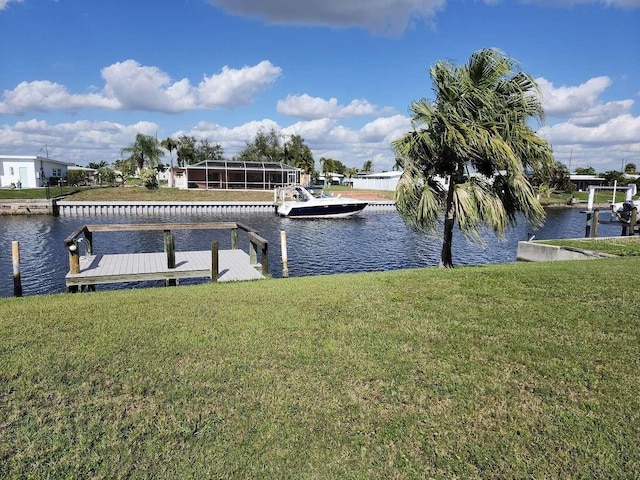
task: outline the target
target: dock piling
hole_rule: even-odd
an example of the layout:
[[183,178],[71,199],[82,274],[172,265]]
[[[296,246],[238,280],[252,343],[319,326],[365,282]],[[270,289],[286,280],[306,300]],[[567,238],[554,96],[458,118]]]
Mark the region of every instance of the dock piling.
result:
[[20,267],[20,258],[19,241],[12,241],[12,256],[13,270],[14,292],[14,297],[22,297],[22,289]]
[[281,248],[282,262],[283,270],[282,275],[283,273],[283,278],[288,278],[289,274],[288,267],[287,244],[286,231],[282,230],[280,233],[281,241]]
[[218,242],[212,240],[211,249],[211,283],[217,283],[218,279],[219,271],[219,247]]

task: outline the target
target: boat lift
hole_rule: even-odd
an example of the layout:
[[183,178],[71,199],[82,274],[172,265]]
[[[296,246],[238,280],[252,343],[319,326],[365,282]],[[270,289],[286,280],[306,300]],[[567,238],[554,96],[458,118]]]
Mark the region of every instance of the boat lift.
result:
[[616,193],[617,190],[626,190],[626,194],[625,201],[629,201],[632,200],[632,197],[637,194],[637,186],[634,184],[630,184],[626,186],[617,186],[617,182],[614,182],[614,186],[596,186],[592,185],[587,188],[589,188],[589,192],[587,208],[587,212],[592,212],[596,190],[613,190],[612,202],[610,203],[615,203]]

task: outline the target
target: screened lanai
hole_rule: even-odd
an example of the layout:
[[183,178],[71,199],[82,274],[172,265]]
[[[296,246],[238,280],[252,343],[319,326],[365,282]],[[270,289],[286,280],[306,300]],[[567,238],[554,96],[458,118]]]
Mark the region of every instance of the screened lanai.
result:
[[187,179],[187,188],[210,189],[250,189],[269,190],[279,186],[294,184],[299,184],[301,170],[297,168],[281,163],[233,161],[221,160],[223,161],[205,161],[185,167],[185,171]]

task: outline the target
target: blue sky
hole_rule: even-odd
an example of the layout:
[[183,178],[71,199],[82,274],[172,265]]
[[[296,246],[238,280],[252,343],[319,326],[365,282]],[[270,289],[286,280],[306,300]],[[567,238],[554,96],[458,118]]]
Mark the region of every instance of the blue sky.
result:
[[0,154],[36,155],[46,147],[51,158],[82,164],[103,160],[113,163],[139,132],[164,138],[187,134],[221,144],[228,158],[239,152],[260,128],[278,130],[285,140],[291,134],[301,135],[312,150],[318,169],[320,157],[331,157],[357,169],[370,159],[377,171],[390,170],[395,162],[389,143],[411,129],[407,109],[412,100],[434,97],[428,69],[441,58],[463,64],[475,50],[492,46],[503,50],[540,83],[547,119],[536,130],[552,144],[556,158],[571,168],[592,166],[599,171],[618,169],[629,161],[640,167],[640,0],[325,0],[318,2],[295,0],[0,0]]

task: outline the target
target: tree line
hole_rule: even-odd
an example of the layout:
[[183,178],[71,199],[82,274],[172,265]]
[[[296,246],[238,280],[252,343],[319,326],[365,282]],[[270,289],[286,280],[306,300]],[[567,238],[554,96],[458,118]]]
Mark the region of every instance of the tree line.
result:
[[[121,149],[121,159],[114,161],[112,170],[116,170],[127,176],[140,175],[149,170],[159,172],[174,167],[174,151],[175,153],[175,166],[180,167],[197,164],[204,161],[222,161],[226,159],[224,150],[221,144],[213,143],[206,139],[197,139],[193,136],[182,135],[177,138],[169,137],[160,141],[154,136],[138,133],[133,143]],[[300,135],[291,135],[282,142],[282,136],[274,129],[267,131],[261,129],[252,141],[248,141],[243,149],[229,160],[236,161],[282,163],[301,169],[302,173],[309,176],[312,182],[317,182],[320,175],[338,174],[353,178],[359,173],[373,173],[373,160],[366,160],[361,169],[347,166],[337,159],[321,157],[319,161],[320,171],[316,171],[316,163],[311,150]],[[106,182],[113,181],[113,176],[106,161],[89,163],[88,168],[102,169],[101,176]],[[164,163],[165,152],[169,152],[169,163]]]

